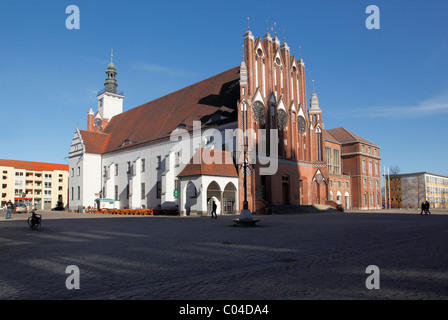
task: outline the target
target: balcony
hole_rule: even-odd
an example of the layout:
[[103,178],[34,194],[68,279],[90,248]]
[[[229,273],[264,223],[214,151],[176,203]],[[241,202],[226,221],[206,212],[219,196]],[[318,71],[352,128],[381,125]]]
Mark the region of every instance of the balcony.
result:
[[[116,93],[112,93],[115,94],[119,95],[124,96],[124,92],[122,91],[117,90]],[[97,96],[101,95],[101,94],[105,93],[106,89],[105,88],[99,91],[98,92]]]

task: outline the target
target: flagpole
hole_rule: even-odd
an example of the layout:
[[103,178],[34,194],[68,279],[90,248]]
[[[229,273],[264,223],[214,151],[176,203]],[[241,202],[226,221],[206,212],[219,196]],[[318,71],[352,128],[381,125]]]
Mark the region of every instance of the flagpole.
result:
[[386,168],[384,165],[383,170],[384,186],[384,208],[387,209],[388,202],[387,199],[387,185],[386,172]]
[[390,190],[390,177],[389,166],[388,169],[388,182],[389,198],[389,209],[391,209],[391,205]]

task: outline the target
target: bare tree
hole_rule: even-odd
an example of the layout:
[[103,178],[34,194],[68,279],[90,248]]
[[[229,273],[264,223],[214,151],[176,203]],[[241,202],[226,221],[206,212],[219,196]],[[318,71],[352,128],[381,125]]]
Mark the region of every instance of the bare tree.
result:
[[399,166],[391,166],[388,170],[388,174],[385,175],[385,181],[384,192],[386,203],[388,203],[388,198],[390,202],[389,205],[392,208],[402,208],[402,194],[401,177],[399,174],[400,170]]
[[400,169],[399,166],[393,166],[389,167],[389,172],[391,175],[395,175],[400,173]]
[[424,175],[419,176],[413,176],[402,179],[402,202],[404,206],[410,207],[414,207],[419,208],[421,202],[425,201],[425,197],[426,193],[425,186]]

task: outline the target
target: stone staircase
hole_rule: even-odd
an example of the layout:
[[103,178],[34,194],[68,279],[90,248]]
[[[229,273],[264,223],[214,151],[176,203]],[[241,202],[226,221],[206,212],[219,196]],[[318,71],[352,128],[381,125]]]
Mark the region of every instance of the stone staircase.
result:
[[340,212],[337,210],[329,205],[322,205],[315,204],[311,205],[277,205],[273,206],[272,213],[273,214],[294,214],[315,213],[333,213]]

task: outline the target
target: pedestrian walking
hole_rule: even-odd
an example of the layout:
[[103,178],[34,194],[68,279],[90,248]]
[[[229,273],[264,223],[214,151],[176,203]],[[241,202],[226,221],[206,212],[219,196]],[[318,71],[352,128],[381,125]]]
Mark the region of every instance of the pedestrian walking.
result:
[[431,214],[429,210],[430,204],[427,199],[425,205],[426,209],[426,213],[424,214]]
[[421,211],[420,215],[424,214],[422,213],[425,212],[426,214],[426,204],[423,202],[421,202]]
[[11,214],[14,209],[14,204],[10,201],[12,200],[9,200],[6,205],[7,209],[5,219],[11,219]]
[[210,218],[214,219],[213,218],[217,219],[217,213],[216,215],[217,206],[215,202],[216,201],[213,201],[211,215],[213,216]]

